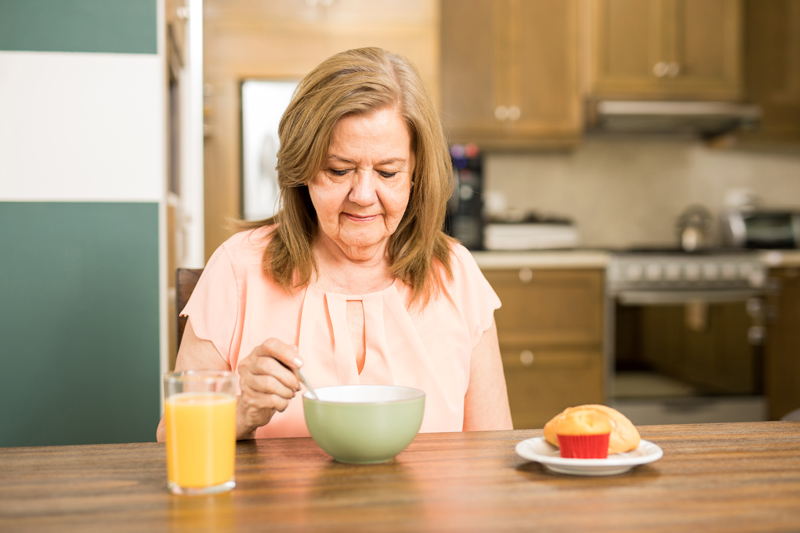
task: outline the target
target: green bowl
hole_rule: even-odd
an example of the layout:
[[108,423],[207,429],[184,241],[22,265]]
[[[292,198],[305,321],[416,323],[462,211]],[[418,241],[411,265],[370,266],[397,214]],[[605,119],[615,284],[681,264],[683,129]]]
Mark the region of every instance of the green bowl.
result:
[[304,393],[303,401],[306,424],[311,435],[318,445],[337,461],[345,463],[370,464],[386,462],[391,460],[408,446],[418,433],[423,418],[425,395],[424,391],[406,387],[383,385],[349,385],[320,388],[316,389],[319,400],[312,399],[309,392]]

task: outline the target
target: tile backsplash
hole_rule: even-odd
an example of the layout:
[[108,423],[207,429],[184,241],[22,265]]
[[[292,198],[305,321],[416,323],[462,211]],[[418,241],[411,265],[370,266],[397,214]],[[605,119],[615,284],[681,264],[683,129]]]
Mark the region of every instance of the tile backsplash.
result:
[[726,194],[740,189],[753,192],[763,207],[800,207],[800,154],[754,152],[735,149],[714,149],[695,139],[680,137],[643,137],[639,138],[589,137],[575,151],[562,153],[492,153],[485,156],[485,190],[503,194],[508,208],[534,211],[540,214],[566,216],[574,221],[580,233],[582,245],[590,247],[621,247],[641,245],[677,245],[676,221],[683,210],[694,203],[704,205],[715,217],[712,244],[718,244],[718,214],[723,210]]

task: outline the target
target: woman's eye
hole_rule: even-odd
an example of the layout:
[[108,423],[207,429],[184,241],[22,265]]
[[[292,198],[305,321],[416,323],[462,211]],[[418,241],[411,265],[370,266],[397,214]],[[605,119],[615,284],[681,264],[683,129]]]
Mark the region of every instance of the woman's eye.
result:
[[348,170],[346,169],[338,170],[340,169],[329,169],[329,171],[333,174],[337,176],[344,176],[347,174]]
[[394,177],[397,173],[398,172],[391,172],[379,171],[379,173],[382,177],[386,178],[390,178]]

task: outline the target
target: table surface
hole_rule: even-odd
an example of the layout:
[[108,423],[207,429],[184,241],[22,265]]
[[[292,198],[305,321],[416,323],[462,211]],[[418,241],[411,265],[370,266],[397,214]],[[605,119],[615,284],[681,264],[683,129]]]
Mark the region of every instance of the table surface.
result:
[[0,531],[243,531],[247,530],[490,531],[530,529],[548,531],[800,531],[800,422],[761,422],[755,423],[640,426],[641,435],[664,450],[662,459],[620,475],[605,477],[582,477],[549,473],[538,463],[526,461],[514,452],[517,442],[543,434],[538,430],[422,434],[394,461],[379,465],[348,465],[334,462],[309,438],[244,441],[237,444],[236,489],[225,494],[203,497],[179,497],[167,492],[164,444],[148,443],[18,448],[0,448]]

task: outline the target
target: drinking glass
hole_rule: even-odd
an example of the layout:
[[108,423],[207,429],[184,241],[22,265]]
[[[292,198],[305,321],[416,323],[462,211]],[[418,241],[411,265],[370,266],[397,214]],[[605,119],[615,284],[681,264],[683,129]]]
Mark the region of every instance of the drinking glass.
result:
[[194,370],[164,374],[167,469],[168,487],[173,494],[203,495],[229,491],[235,486],[234,475],[236,432],[236,400],[233,373],[225,371],[207,371]]

